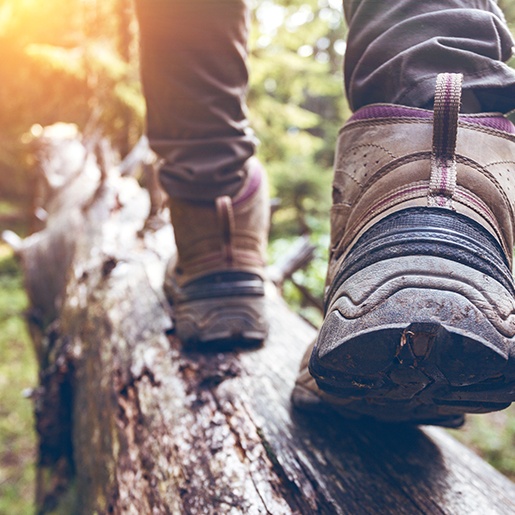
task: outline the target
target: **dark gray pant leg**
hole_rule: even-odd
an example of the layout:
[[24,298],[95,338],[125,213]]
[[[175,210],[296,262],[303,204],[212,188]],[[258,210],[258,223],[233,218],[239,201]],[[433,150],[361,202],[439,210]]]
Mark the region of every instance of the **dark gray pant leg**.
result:
[[383,102],[420,107],[431,106],[436,74],[443,72],[455,72],[464,74],[464,89],[472,91],[479,102],[479,110],[507,112],[515,108],[515,71],[504,64],[512,54],[513,41],[501,11],[494,0],[344,0],[344,9],[349,28],[348,43],[344,67],[347,95],[353,111],[370,103]]
[[248,13],[244,0],[137,0],[137,9],[141,35],[142,79],[147,105],[147,130],[152,148],[165,160],[160,175],[162,184],[170,196],[197,200],[214,198],[221,195],[234,195],[245,180],[244,164],[253,153],[256,141],[247,123],[245,100],[248,76],[245,60],[248,28]]

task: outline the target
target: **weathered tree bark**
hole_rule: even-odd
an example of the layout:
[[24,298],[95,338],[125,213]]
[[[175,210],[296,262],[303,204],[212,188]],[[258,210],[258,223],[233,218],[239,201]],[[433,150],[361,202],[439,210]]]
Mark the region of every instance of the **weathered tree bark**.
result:
[[[170,312],[161,288],[167,260],[175,253],[170,225],[144,223],[150,210],[148,195],[133,179],[109,170],[102,183],[94,161],[74,140],[60,140],[48,134],[43,138],[48,176],[63,178],[46,199],[47,228],[23,241],[19,248],[32,305],[30,320],[41,369],[41,385],[34,394],[41,445],[38,480],[38,504],[40,512],[142,514],[316,514],[431,514],[514,513],[515,485],[440,429],[353,423],[331,414],[304,414],[292,409],[289,397],[304,350],[316,331],[287,308],[271,286],[269,296],[270,337],[262,349],[244,351],[202,353],[183,349],[171,332]],[[71,177],[54,167],[57,155],[64,155]]]

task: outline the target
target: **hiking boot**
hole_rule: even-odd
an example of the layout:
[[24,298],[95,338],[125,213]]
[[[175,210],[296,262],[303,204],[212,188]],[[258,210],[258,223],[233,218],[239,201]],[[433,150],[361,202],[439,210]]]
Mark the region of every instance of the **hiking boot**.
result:
[[230,342],[240,345],[254,345],[262,341],[267,335],[267,324],[264,311],[264,293],[265,259],[270,213],[266,175],[258,160],[252,157],[248,163],[248,177],[236,197],[222,196],[211,202],[174,199],[170,204],[171,216],[178,252],[178,262],[167,275],[164,288],[174,307],[175,333],[185,343],[223,343]]
[[500,114],[460,114],[461,74],[440,74],[437,79],[434,111],[391,105],[371,105],[358,110],[341,131],[338,144],[333,191],[331,250],[325,305],[325,319],[315,342],[303,361],[293,395],[295,405],[306,408],[332,407],[350,418],[372,417],[383,421],[458,426],[463,422],[463,414],[494,411],[507,407],[515,398],[515,289],[511,272],[514,236],[515,200],[515,126]]

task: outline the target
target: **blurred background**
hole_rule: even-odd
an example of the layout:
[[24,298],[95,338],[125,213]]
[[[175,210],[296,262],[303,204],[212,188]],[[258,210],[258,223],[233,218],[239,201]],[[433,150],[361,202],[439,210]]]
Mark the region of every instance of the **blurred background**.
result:
[[[75,123],[82,132],[98,131],[108,138],[121,159],[137,142],[144,129],[144,103],[139,81],[138,56],[138,31],[131,0],[0,0],[0,232],[9,228],[24,237],[33,230],[33,208],[35,201],[36,170],[30,144],[39,127],[58,122]],[[328,246],[331,170],[336,132],[350,114],[343,95],[341,64],[345,49],[346,29],[342,19],[341,0],[249,0],[253,7],[250,59],[251,81],[248,98],[251,122],[261,142],[258,153],[270,172],[272,196],[277,199],[273,220],[270,254],[271,263],[280,256],[301,236],[307,235],[316,247],[314,260],[284,284],[284,296],[301,315],[316,326],[321,320],[321,304]],[[23,315],[27,305],[19,268],[9,247],[0,242],[0,514],[33,514],[35,442],[31,402],[24,397],[24,392],[37,385],[37,369]],[[510,409],[500,413],[470,418],[464,430],[452,432],[509,476],[515,480],[515,410]],[[515,0],[499,1],[515,34]]]

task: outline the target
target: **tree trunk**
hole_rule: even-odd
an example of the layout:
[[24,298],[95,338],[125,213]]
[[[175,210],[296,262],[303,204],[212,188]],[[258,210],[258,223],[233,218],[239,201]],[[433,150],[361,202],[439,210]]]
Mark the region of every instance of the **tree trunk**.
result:
[[515,485],[440,429],[349,422],[333,414],[305,414],[292,409],[289,398],[303,353],[316,331],[288,309],[270,285],[268,301],[271,332],[264,347],[250,351],[200,352],[183,349],[173,333],[169,307],[161,290],[166,263],[174,255],[173,232],[168,222],[145,224],[150,208],[149,195],[130,177],[120,177],[115,169],[100,175],[94,159],[73,139],[60,138],[48,130],[39,143],[45,147],[48,184],[54,183],[45,202],[48,215],[45,229],[24,240],[19,249],[31,301],[30,324],[40,362],[41,384],[34,394],[40,440],[40,457],[38,465],[38,512],[121,514],[429,514],[514,513]]

